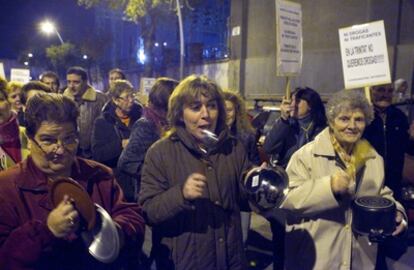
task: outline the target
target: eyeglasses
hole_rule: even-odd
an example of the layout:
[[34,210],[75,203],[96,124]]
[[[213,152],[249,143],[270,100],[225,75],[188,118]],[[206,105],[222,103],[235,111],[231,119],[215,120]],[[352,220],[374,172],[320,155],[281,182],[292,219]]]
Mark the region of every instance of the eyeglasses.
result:
[[124,101],[133,101],[134,100],[134,96],[133,95],[129,95],[124,97],[119,96],[118,98]]
[[66,151],[72,151],[77,147],[79,140],[78,135],[70,135],[60,139],[49,137],[43,138],[37,142],[34,138],[33,140],[35,143],[41,150],[47,154],[57,152],[60,147],[61,147]]

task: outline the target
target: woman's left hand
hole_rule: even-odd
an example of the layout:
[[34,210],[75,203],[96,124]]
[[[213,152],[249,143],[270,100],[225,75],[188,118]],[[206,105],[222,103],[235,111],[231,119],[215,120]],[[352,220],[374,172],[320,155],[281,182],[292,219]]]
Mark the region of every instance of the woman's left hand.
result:
[[396,217],[395,220],[397,225],[396,228],[392,234],[392,236],[396,236],[401,234],[402,233],[407,229],[408,225],[404,218],[403,214],[399,211],[397,209],[396,213]]

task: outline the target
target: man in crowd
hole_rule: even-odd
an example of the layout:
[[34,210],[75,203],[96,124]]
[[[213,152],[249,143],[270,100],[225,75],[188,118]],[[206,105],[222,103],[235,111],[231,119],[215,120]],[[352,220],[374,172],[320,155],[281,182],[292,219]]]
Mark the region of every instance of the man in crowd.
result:
[[59,93],[60,91],[60,83],[58,75],[54,72],[50,71],[44,71],[40,76],[40,81],[49,86],[54,93]]
[[[374,106],[375,114],[374,119],[371,123],[365,130],[364,136],[384,159],[384,164],[385,176],[384,183],[393,191],[395,199],[401,201],[402,175],[404,165],[405,153],[414,155],[414,121],[410,129],[407,117],[403,112],[394,105],[392,105],[394,88],[392,84],[385,84],[371,87],[371,99]],[[380,244],[377,257],[377,269],[387,269],[386,257],[396,258],[406,251],[404,241],[400,240],[398,241],[388,241]]]
[[67,73],[67,87],[64,91],[64,95],[69,97],[75,101],[79,108],[80,113],[78,118],[78,122],[80,139],[78,153],[81,156],[85,158],[92,158],[91,147],[92,128],[95,120],[100,114],[102,108],[107,100],[107,96],[101,92],[96,90],[90,85],[88,83],[88,79],[87,72],[81,67],[75,67],[68,68]]

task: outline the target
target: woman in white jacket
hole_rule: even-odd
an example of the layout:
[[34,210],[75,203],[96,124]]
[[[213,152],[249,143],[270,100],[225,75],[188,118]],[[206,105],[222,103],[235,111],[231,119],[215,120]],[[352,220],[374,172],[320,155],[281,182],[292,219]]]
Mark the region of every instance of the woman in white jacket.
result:
[[[352,219],[351,204],[354,198],[370,195],[378,195],[393,200],[392,191],[383,185],[384,171],[383,160],[369,143],[361,138],[365,127],[373,120],[373,110],[364,96],[353,91],[347,90],[335,94],[327,104],[326,113],[329,124],[314,140],[297,151],[292,157],[286,170],[289,176],[289,192],[281,207],[288,211],[286,232],[285,257],[285,269],[375,269],[377,245],[370,243],[368,237],[355,234],[351,229]],[[396,217],[397,225],[393,235],[401,234],[406,228],[404,208],[396,201],[397,208]]]

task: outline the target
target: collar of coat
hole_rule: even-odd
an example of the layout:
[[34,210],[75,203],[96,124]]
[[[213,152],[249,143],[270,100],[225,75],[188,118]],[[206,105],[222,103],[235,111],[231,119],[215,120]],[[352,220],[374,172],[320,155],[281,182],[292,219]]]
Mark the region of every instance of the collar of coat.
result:
[[[312,154],[315,155],[322,156],[335,157],[336,155],[334,148],[330,140],[330,134],[329,127],[327,127],[317,135],[314,140],[314,147],[312,147]],[[357,143],[358,145],[354,147],[364,147],[364,154],[367,159],[371,158],[375,158],[376,154],[376,153],[373,147],[364,139],[360,139]]]
[[[96,91],[92,86],[88,86],[88,87],[82,96],[81,99],[85,101],[96,101],[97,97],[97,95]],[[75,96],[73,94],[68,87],[64,92],[63,95],[64,95],[74,100],[75,100]]]
[[[16,185],[21,189],[25,190],[38,191],[36,192],[42,191],[44,192],[48,190],[48,180],[47,175],[38,168],[34,163],[31,156],[30,156],[18,165],[14,167],[9,170],[11,175],[15,175],[12,170],[18,170],[22,172],[17,174],[18,177],[15,181]],[[110,173],[104,171],[98,166],[96,166],[97,162],[76,157],[72,166],[71,178],[78,182],[86,182],[90,179],[98,178],[95,179],[103,179],[107,178]]]

